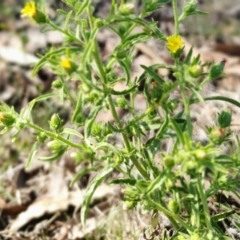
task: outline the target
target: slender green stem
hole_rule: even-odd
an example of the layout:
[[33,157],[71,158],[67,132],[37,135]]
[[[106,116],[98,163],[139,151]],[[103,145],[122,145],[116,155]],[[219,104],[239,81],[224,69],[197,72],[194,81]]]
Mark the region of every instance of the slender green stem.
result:
[[94,24],[92,16],[91,4],[89,4],[87,8],[88,15],[90,27],[91,31],[93,28],[93,22]]
[[76,144],[70,141],[65,138],[64,138],[58,134],[48,131],[28,121],[27,120],[25,124],[29,127],[39,132],[43,132],[44,133],[49,137],[56,139],[66,144],[71,147],[77,148],[78,149],[82,149],[82,147],[78,144]]
[[[119,128],[121,129],[122,127],[122,125],[116,111],[111,95],[108,95],[108,99],[110,108],[114,119],[115,120],[118,127]],[[139,163],[135,156],[136,155],[131,155],[130,158],[135,167],[136,167],[143,177],[148,179],[148,175],[145,169]],[[126,134],[123,131],[122,135],[122,139],[123,137],[124,144],[126,148],[129,153],[132,151],[131,146],[129,142],[129,140]]]
[[103,66],[100,56],[98,46],[96,38],[94,41],[95,41],[94,44],[95,45],[94,48],[94,54],[95,60],[99,70],[101,78],[102,78],[103,88],[106,89],[107,80],[105,72]]
[[[104,70],[102,62],[100,56],[98,48],[96,38],[95,41],[95,47],[94,52],[95,60],[99,70],[100,75],[102,80],[104,90],[105,88],[106,90],[107,80],[106,75]],[[111,95],[108,95],[108,100],[111,112],[116,123],[118,128],[122,129],[122,125],[118,116],[114,105],[113,100]],[[134,155],[131,155],[130,158],[132,162],[144,178],[148,178],[148,175],[145,169],[140,165],[138,161]],[[129,153],[132,151],[131,146],[129,142],[129,140],[126,134],[123,131],[122,136],[123,140],[126,148]]]
[[200,195],[201,201],[203,205],[204,213],[207,226],[208,230],[212,231],[212,227],[211,223],[209,210],[207,204],[207,200],[205,195],[203,191],[203,185],[201,181],[200,177],[198,177],[198,183],[197,181],[198,186],[198,190]]
[[186,97],[186,93],[183,86],[181,84],[180,86],[181,94],[183,101],[184,107],[187,123],[187,129],[189,137],[192,138],[192,125],[190,113],[190,106],[188,101]]
[[62,76],[61,75],[60,79],[63,85],[63,88],[66,94],[71,102],[73,107],[74,107],[76,106],[76,102],[71,94],[67,85]]
[[178,15],[178,11],[177,0],[172,0],[173,11],[174,15],[174,19],[175,31],[175,35],[178,35],[179,33],[179,28]]

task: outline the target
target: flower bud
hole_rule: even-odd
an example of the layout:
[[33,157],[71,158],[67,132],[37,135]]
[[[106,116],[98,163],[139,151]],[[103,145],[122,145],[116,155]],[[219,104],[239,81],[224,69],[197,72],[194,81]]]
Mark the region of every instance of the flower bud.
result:
[[170,209],[173,213],[178,214],[180,210],[178,203],[174,200],[170,200],[168,204],[169,211]]
[[228,177],[225,175],[221,176],[219,179],[218,177],[218,182],[219,186],[229,185],[228,184]]
[[124,25],[120,25],[118,29],[120,35],[124,35],[125,34],[127,29]]
[[125,3],[127,4],[123,4],[121,5],[119,10],[122,15],[128,15],[134,13],[135,8],[134,5],[135,4],[129,3]]
[[206,157],[206,152],[205,151],[201,149],[197,149],[194,153],[197,159],[202,160]]
[[226,134],[226,133],[224,128],[217,127],[212,129],[211,128],[210,134],[209,136],[212,141],[217,144],[219,144],[223,142],[225,138]]
[[169,101],[167,105],[168,105],[168,108],[172,111],[173,111],[177,108],[179,104],[179,100],[177,99],[173,99]]
[[55,89],[60,89],[64,86],[63,85],[61,81],[61,80],[58,79],[52,82],[52,88]]
[[91,130],[91,133],[93,137],[95,137],[99,136],[99,138],[102,132],[102,125],[104,124],[100,123],[93,123]]
[[175,179],[171,178],[173,179],[167,178],[165,182],[165,184],[167,191],[170,191],[175,185]]
[[139,194],[137,190],[129,187],[126,187],[126,188],[122,190],[123,194],[124,194],[124,198],[130,200],[128,199],[133,200],[138,200],[139,198]]
[[174,159],[170,156],[165,156],[163,159],[163,163],[165,167],[170,169],[174,167],[175,163]]
[[60,118],[58,114],[53,114],[49,122],[50,129],[57,131],[58,130],[61,128],[63,120]]
[[191,1],[186,3],[184,6],[183,13],[184,11],[185,16],[191,15],[191,14],[195,13],[195,12],[197,8],[198,2],[195,0],[191,0]]
[[42,143],[47,139],[47,135],[43,132],[41,132],[37,134],[37,141],[41,143]]
[[219,114],[218,115],[218,123],[221,128],[225,128],[230,126],[231,124],[232,116],[232,112],[228,109],[223,111]]
[[123,205],[123,210],[129,210],[134,209],[137,204],[137,202],[133,201],[125,201]]
[[209,72],[209,78],[212,80],[222,76],[223,71],[225,64],[226,61],[224,60],[218,63],[213,64],[210,69]]
[[202,67],[199,65],[194,65],[190,67],[189,72],[190,76],[196,78],[200,76],[201,76],[201,75],[203,71]]
[[32,18],[39,24],[49,23],[47,22],[49,21],[47,15],[46,17],[46,13],[45,15],[42,11],[37,10],[37,14]]
[[116,99],[117,106],[123,108],[128,108],[128,105],[126,99],[124,97],[120,97]]
[[0,112],[0,121],[4,126],[8,127],[12,126],[15,122],[16,121],[15,119],[11,114],[3,112]]
[[50,150],[54,153],[64,152],[66,149],[67,148],[66,145],[65,145],[62,143],[56,140],[52,140],[54,141],[50,141],[47,145]]

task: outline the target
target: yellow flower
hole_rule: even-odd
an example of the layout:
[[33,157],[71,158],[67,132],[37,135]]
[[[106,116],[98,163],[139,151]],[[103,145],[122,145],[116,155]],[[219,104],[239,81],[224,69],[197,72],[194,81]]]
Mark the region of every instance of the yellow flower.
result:
[[67,59],[62,59],[60,63],[60,64],[64,69],[69,70],[72,68],[72,64],[70,60],[71,59],[65,58]]
[[180,35],[174,36],[176,35],[172,35],[172,36],[167,37],[167,47],[170,52],[174,54],[180,49],[184,46],[184,42],[182,40]]
[[21,11],[21,15],[22,17],[27,16],[31,18],[34,18],[37,14],[37,9],[34,1],[29,1],[31,2],[26,3],[22,10]]

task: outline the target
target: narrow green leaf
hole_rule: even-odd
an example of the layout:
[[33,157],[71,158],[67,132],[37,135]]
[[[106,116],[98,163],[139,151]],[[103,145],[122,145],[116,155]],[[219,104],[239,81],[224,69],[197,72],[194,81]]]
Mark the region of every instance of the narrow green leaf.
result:
[[67,15],[69,13],[61,9],[57,9],[56,11],[60,14],[65,15]]
[[90,1],[88,0],[84,0],[86,1],[83,1],[81,6],[79,8],[76,14],[76,18],[78,18],[82,13],[88,5]]
[[155,180],[150,183],[146,191],[147,194],[149,194],[157,188],[160,188],[161,184],[162,186],[166,179],[166,173],[164,169]]
[[222,96],[216,96],[212,97],[208,97],[203,100],[219,100],[231,103],[236,106],[239,107],[240,107],[240,102],[230,98]]
[[82,169],[79,173],[76,174],[76,175],[72,180],[70,184],[70,187],[72,187],[76,181],[77,181],[83,176],[89,172],[93,171],[97,171],[100,167],[101,166],[94,166],[92,167]]
[[61,152],[58,152],[50,156],[44,157],[39,157],[38,160],[42,161],[51,162],[56,160],[60,158],[64,152],[60,151]]
[[64,128],[63,132],[61,133],[63,133],[76,136],[81,139],[83,139],[84,138],[82,134],[76,130],[74,129],[68,128]]
[[97,175],[92,181],[87,188],[86,193],[84,197],[83,205],[81,211],[81,223],[84,224],[85,224],[87,212],[88,212],[90,202],[94,193],[96,189],[100,184],[103,180],[105,176],[109,174],[109,173],[113,171],[113,168],[107,165],[97,174]]
[[229,210],[225,212],[217,214],[211,217],[211,221],[212,220],[216,222],[222,221],[227,219],[226,218],[235,213],[235,210],[233,209],[231,210]]
[[90,37],[91,40],[88,43],[85,48],[85,50],[82,57],[81,61],[83,65],[85,65],[87,61],[90,57],[90,54],[94,47],[94,40],[96,37],[98,30],[99,29],[95,29],[92,33]]
[[95,152],[100,149],[109,151],[111,149],[114,153],[118,153],[118,149],[111,144],[110,144],[106,142],[101,142],[97,144],[96,144],[93,149],[94,153]]
[[122,178],[120,178],[110,181],[110,184],[128,184],[134,186],[135,185],[137,181],[135,179],[127,178],[126,179]]
[[35,142],[32,147],[28,157],[28,159],[25,166],[27,169],[29,167],[36,153],[38,148],[40,145],[40,143],[39,142]]
[[193,51],[193,47],[192,46],[188,53],[185,60],[184,61],[185,64],[189,65],[191,62],[192,55]]
[[124,61],[118,60],[119,63],[124,71],[126,75],[126,83],[128,87],[128,85],[130,81],[130,77],[131,79],[130,74],[130,66],[127,66],[126,62]]
[[155,137],[150,139],[146,142],[145,146],[149,153],[151,158],[153,158],[157,152],[159,152],[161,145],[162,141],[161,140],[157,138],[157,140]]
[[64,29],[67,29],[68,28],[68,24],[70,19],[73,12],[74,11],[70,11],[70,13],[69,11],[66,17],[64,25]]
[[193,88],[189,89],[192,91],[194,95],[198,98],[199,102],[203,103],[204,101],[204,99],[200,93]]
[[94,122],[97,115],[101,108],[101,106],[97,106],[96,108],[92,109],[92,111],[91,111],[87,120],[85,123],[84,132],[85,138],[89,138],[89,137],[91,133],[92,126]]
[[113,89],[111,89],[111,94],[116,95],[125,95],[131,92],[136,88],[138,87],[136,86],[134,86],[130,88],[122,91],[116,91]]
[[57,96],[56,94],[52,93],[49,93],[42,95],[36,98],[29,103],[29,115],[32,110],[34,106],[37,102],[43,101],[50,98]]
[[[240,102],[230,98],[222,96],[212,96],[214,97],[210,97],[204,98],[205,101],[218,100],[228,102],[238,107],[240,107]],[[197,99],[192,99],[194,100],[191,100],[190,104],[193,104],[198,102]]]
[[148,67],[143,65],[140,66],[156,81],[160,84],[163,84],[165,81],[154,71],[152,67]]
[[78,116],[81,112],[82,110],[83,98],[83,94],[81,91],[78,96],[77,103],[72,116],[72,122],[76,122]]
[[184,144],[184,140],[183,136],[182,131],[179,126],[177,122],[174,120],[176,119],[170,118],[170,120],[172,124],[172,125],[174,128],[181,143]]

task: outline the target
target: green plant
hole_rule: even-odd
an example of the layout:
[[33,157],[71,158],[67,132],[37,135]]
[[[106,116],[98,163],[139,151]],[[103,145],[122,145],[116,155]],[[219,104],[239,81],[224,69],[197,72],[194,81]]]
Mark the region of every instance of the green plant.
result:
[[[66,19],[63,27],[56,26],[40,8],[32,1],[23,8],[22,14],[28,16],[44,27],[50,27],[65,34],[65,42],[61,47],[51,49],[34,68],[33,75],[44,65],[50,66],[58,78],[52,84],[52,92],[38,97],[29,103],[29,107],[18,113],[4,103],[1,104],[0,119],[3,133],[11,129],[14,135],[25,128],[35,129],[35,142],[29,155],[27,166],[30,164],[39,146],[46,143],[52,153],[51,156],[39,158],[44,161],[55,161],[70,149],[75,149],[73,156],[79,164],[88,161],[88,167],[83,168],[73,180],[72,185],[84,174],[93,170],[98,170],[98,174],[89,184],[81,212],[81,221],[85,222],[87,212],[92,195],[101,182],[113,171],[119,172],[120,178],[111,180],[111,184],[121,184],[125,186],[123,191],[124,195],[125,208],[132,209],[139,203],[145,210],[155,212],[152,224],[155,228],[158,214],[162,212],[167,216],[176,232],[170,239],[230,239],[218,225],[218,222],[230,215],[228,210],[211,216],[208,206],[208,199],[215,196],[219,191],[226,190],[236,193],[239,184],[236,179],[240,164],[239,151],[239,139],[236,140],[236,150],[226,154],[220,147],[224,144],[230,144],[229,138],[232,134],[229,128],[231,124],[231,113],[227,110],[219,113],[217,127],[208,126],[209,142],[204,146],[193,139],[190,105],[211,100],[227,101],[240,107],[240,103],[228,98],[218,96],[204,99],[201,93],[202,87],[210,81],[223,75],[224,62],[212,64],[206,73],[202,70],[208,66],[200,62],[200,56],[192,57],[192,48],[184,58],[183,55],[184,44],[178,31],[179,23],[189,15],[205,14],[197,9],[197,1],[192,0],[185,3],[181,15],[178,15],[177,0],[143,1],[142,9],[139,15],[135,13],[133,4],[113,0],[110,12],[106,19],[95,18],[90,0],[79,1],[73,0],[64,1],[72,10],[66,13],[63,9],[56,10]],[[134,49],[137,43],[143,42],[153,37],[165,42],[170,54],[174,61],[173,65],[158,64],[148,67],[143,65],[144,73],[138,78],[131,80],[131,65]],[[63,104],[68,100],[71,104],[71,118],[72,128],[66,128],[58,114],[54,114],[49,121],[49,129],[44,129],[34,123],[31,118],[31,112],[37,102],[44,101],[50,98],[58,98]],[[148,22],[143,18],[168,2],[172,2],[175,22],[175,34],[167,37],[159,30],[154,22]],[[120,42],[105,62],[102,61],[97,40],[97,34],[101,28],[109,28],[120,37]],[[135,111],[134,101],[136,94],[144,94],[147,104],[146,111],[139,113]],[[161,153],[161,166],[154,161],[166,139],[172,139],[174,144],[170,152]],[[96,118],[100,111],[110,110],[114,119],[114,123],[97,123]],[[175,82],[167,81],[155,72],[160,68],[170,69],[176,78]],[[131,115],[128,121],[122,121],[117,114],[116,107],[127,109]],[[117,147],[110,138],[120,134],[122,138],[121,147]],[[128,88],[122,91],[114,90],[115,85],[123,80]],[[126,75],[120,78],[113,69],[118,64]],[[171,98],[171,93],[178,88],[182,99]],[[78,79],[79,88],[72,90],[69,83]],[[152,138],[145,140],[149,130],[154,130],[155,134]],[[133,29],[138,26],[142,27],[141,33],[133,33]],[[178,112],[177,109],[179,102],[183,103],[184,109]],[[138,90],[140,83],[144,85],[143,91]],[[205,188],[205,181],[209,182],[209,187]],[[164,113],[162,117],[159,113],[159,109]],[[83,128],[83,135],[78,131]],[[91,110],[87,115],[85,109]],[[164,240],[168,236],[164,232]]]

